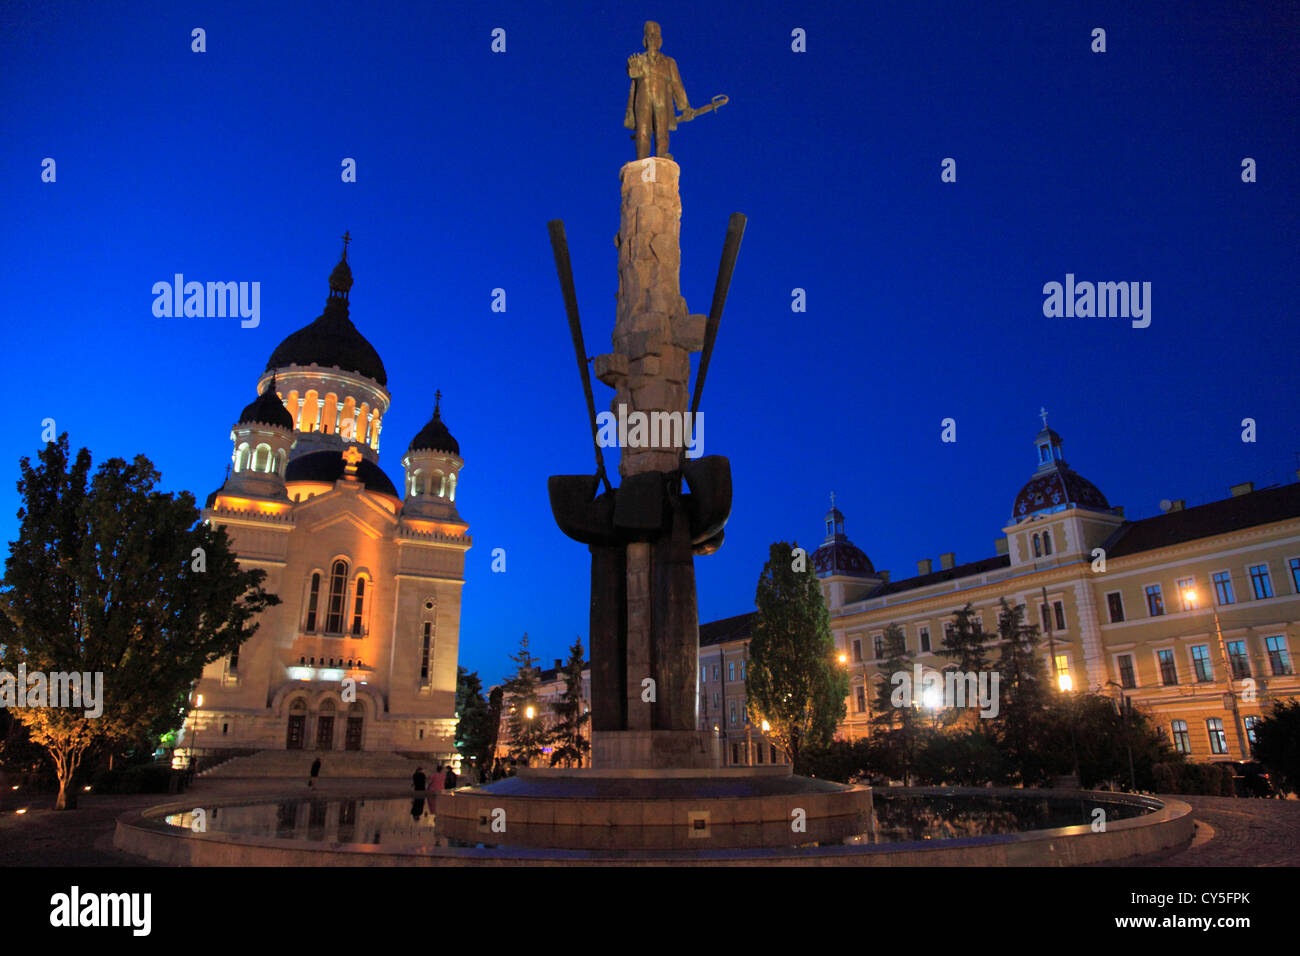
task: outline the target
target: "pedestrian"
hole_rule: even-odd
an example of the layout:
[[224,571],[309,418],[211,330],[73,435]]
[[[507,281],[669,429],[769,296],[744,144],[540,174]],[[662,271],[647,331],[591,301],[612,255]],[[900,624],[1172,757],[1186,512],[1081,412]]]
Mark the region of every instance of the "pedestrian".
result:
[[458,776],[455,772],[452,765],[450,763],[446,768],[444,782],[444,789],[449,790],[454,790],[458,784]]
[[413,785],[413,789],[418,792],[423,792],[426,788],[426,777],[421,766],[417,768],[412,777]]
[[318,756],[311,766],[309,784],[308,782],[309,788],[313,787],[320,773],[322,762]]
[[444,783],[444,769],[442,765],[439,765],[436,772],[430,777],[428,784],[428,790],[434,793],[442,791]]

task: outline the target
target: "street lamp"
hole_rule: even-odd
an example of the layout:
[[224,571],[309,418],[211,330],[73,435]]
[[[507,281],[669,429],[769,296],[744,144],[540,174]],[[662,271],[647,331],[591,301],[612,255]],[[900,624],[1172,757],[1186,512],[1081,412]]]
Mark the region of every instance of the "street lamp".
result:
[[1072,690],[1072,679],[1070,675],[1067,671],[1059,671],[1057,681],[1059,690],[1067,693]]
[[1124,693],[1124,687],[1113,681],[1107,681],[1105,685],[1115,687],[1119,694],[1119,699],[1115,704],[1121,718],[1125,744],[1127,752],[1130,775],[1130,784],[1131,792],[1137,793],[1134,765],[1128,722],[1128,715],[1131,708],[1131,698]]
[[[1222,632],[1220,620],[1215,604],[1211,601],[1210,608],[1213,614],[1217,639],[1221,654],[1227,687],[1226,702],[1232,711],[1234,724],[1243,761],[1250,759],[1235,687],[1233,681],[1233,675]],[[1188,609],[1196,609],[1198,597],[1196,588],[1190,587],[1183,590],[1182,595]]]
[[193,712],[193,735],[190,747],[189,774],[192,779],[196,766],[197,752],[196,754],[198,729],[197,718],[197,713],[203,704],[203,697],[200,693],[196,698],[195,703],[195,708]]

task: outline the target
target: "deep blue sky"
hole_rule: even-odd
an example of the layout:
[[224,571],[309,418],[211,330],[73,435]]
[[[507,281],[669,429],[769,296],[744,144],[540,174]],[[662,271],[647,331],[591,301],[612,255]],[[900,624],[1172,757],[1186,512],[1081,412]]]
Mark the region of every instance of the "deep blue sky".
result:
[[[1297,105],[1300,101],[1300,18],[1290,3],[713,4],[149,3],[58,4],[6,2],[0,10],[1,307],[6,331],[9,455],[0,472],[0,539],[15,536],[17,457],[37,452],[44,417],[102,458],[145,452],[161,469],[165,487],[205,495],[219,484],[230,456],[229,431],[276,343],[320,314],[344,229],[353,231],[351,317],[384,357],[394,401],[382,435],[381,463],[400,484],[400,454],[430,414],[435,387],[466,461],[457,502],[471,529],[461,629],[461,662],[497,682],[522,631],[547,662],[587,629],[589,554],[552,525],[545,477],[590,468],[589,431],[546,233],[548,219],[566,220],[589,354],[610,350],[621,164],[634,157],[623,120],[626,56],[639,50],[642,20],[658,18],[693,105],[725,92],[731,104],[678,130],[671,147],[683,168],[682,289],[693,312],[707,311],[728,213],[750,217],[704,398],[706,452],[731,456],[736,499],[723,550],[697,563],[702,621],[748,611],[769,543],[780,538],[816,547],[832,488],[856,543],[897,578],[915,574],[915,560],[952,550],[961,562],[988,556],[1030,472],[1040,404],[1065,440],[1067,460],[1132,517],[1155,513],[1160,498],[1215,499],[1233,482],[1294,480],[1297,427]],[[151,286],[178,271],[192,279],[262,282],[262,325],[242,330],[237,319],[154,319]],[[1152,325],[1139,331],[1122,319],[1044,319],[1042,286],[1070,272],[1080,279],[1151,281]],[[358,183],[340,182],[342,157],[358,160]],[[1090,53],[1090,30],[1106,28],[1108,53]],[[957,159],[957,184],[939,182],[942,158]],[[808,313],[791,314],[792,288],[807,289]],[[957,419],[958,442],[939,442],[942,418]],[[193,27],[207,29],[207,53],[189,52]],[[1258,420],[1258,443],[1240,441],[1242,418]],[[490,573],[492,548],[507,549],[507,573]],[[489,52],[492,28],[507,30],[507,53]],[[492,288],[507,289],[508,312],[490,312]],[[1241,183],[1240,161],[1256,159],[1259,182]],[[808,53],[790,51],[792,28],[806,29]],[[44,157],[57,159],[57,183],[40,182]]]

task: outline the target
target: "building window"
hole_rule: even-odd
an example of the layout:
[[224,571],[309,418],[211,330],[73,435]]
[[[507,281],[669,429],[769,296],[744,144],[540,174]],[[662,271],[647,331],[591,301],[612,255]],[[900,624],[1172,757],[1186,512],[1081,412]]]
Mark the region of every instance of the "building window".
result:
[[228,668],[228,672],[232,674],[236,674],[238,670],[239,656],[239,649],[237,646],[229,656]]
[[925,652],[931,651],[930,634],[928,627],[920,627],[918,631],[919,637],[919,643],[920,651]]
[[1055,675],[1057,686],[1064,689],[1070,685],[1069,664],[1068,655],[1064,654],[1057,654],[1055,657]]
[[1106,596],[1109,613],[1110,623],[1118,623],[1124,621],[1124,610],[1121,592],[1109,592]]
[[1119,670],[1121,687],[1124,689],[1132,689],[1136,688],[1136,682],[1132,655],[1122,655],[1117,658]]
[[1032,537],[1032,543],[1034,555],[1036,558],[1042,556],[1041,544],[1039,535],[1036,532]]
[[1274,596],[1268,564],[1260,564],[1249,568],[1250,575],[1255,599],[1261,599],[1270,598]]
[[1213,681],[1212,669],[1210,664],[1208,646],[1203,644],[1191,647],[1191,654],[1193,661],[1195,678],[1196,682],[1209,682]]
[[1050,555],[1052,552],[1052,541],[1050,531],[1044,531],[1042,534],[1042,538],[1044,555]]
[[1062,601],[1053,601],[1053,607],[1057,631],[1064,631],[1066,627],[1064,607]]
[[1161,587],[1159,584],[1146,586],[1145,590],[1149,616],[1155,617],[1164,615],[1165,611]]
[[1051,606],[1050,613],[1048,605],[1040,604],[1040,616],[1044,632],[1065,630],[1065,619],[1063,603],[1059,601],[1054,601]]
[[742,659],[740,663],[740,677],[741,681],[745,681],[746,677],[746,661]]
[[865,713],[867,708],[866,703],[865,687],[860,685],[855,688],[855,694],[856,712],[861,713]]
[[719,694],[714,691],[712,701],[714,707],[719,706]]
[[1292,575],[1293,583],[1293,589],[1295,593],[1300,594],[1300,557],[1289,559],[1289,567]]
[[701,669],[701,682],[707,682],[708,678],[708,670],[707,665],[703,665]]
[[736,724],[737,716],[737,705],[735,700],[729,701],[729,724],[734,726]]
[[872,636],[874,658],[877,660],[883,659],[883,636],[878,634]]
[[735,661],[727,661],[728,680],[733,682],[736,678],[735,669]]
[[954,623],[950,621],[945,621],[943,625],[944,638],[946,642],[950,642],[955,633],[955,627]]
[[1222,718],[1215,717],[1207,719],[1206,723],[1210,741],[1210,746],[1212,754],[1228,754],[1228,748]]
[[719,680],[719,664],[712,664],[712,675],[714,682]]
[[321,578],[321,574],[317,572],[312,575],[311,579],[305,629],[309,632],[315,632],[317,623],[317,613]]
[[1289,675],[1293,672],[1284,636],[1272,636],[1264,639],[1272,673],[1274,676]]
[[861,638],[855,638],[852,642],[852,660],[855,662],[862,662],[862,653]]
[[345,601],[346,582],[348,568],[346,562],[339,560],[334,562],[331,573],[330,586],[327,610],[326,633],[331,634],[338,634],[342,632]]
[[1233,679],[1239,679],[1249,677],[1250,673],[1249,663],[1246,648],[1245,640],[1227,641],[1227,649],[1232,671]]
[[1171,726],[1174,746],[1177,752],[1184,754],[1191,754],[1190,738],[1186,721],[1184,720],[1173,720]]
[[1213,579],[1216,595],[1217,603],[1221,605],[1229,605],[1235,603],[1235,598],[1231,578],[1231,574],[1228,570],[1213,574]]
[[432,639],[432,630],[433,626],[431,621],[424,621],[421,646],[421,654],[420,675],[421,681],[428,681],[429,677],[430,663],[430,658]]
[[236,452],[234,469],[236,473],[240,472],[247,468],[249,464],[250,452],[250,446],[246,443],[241,443]]
[[1251,754],[1254,755],[1257,740],[1256,733],[1258,725],[1260,721],[1260,717],[1256,716],[1246,716],[1244,719],[1244,726]]
[[770,749],[771,762],[774,764],[779,762],[777,750],[775,746],[771,744]]
[[1166,686],[1172,686],[1178,683],[1173,649],[1157,651],[1162,684]]
[[355,637],[361,637],[364,633],[364,618],[367,578],[358,576],[356,586],[351,633]]
[[1195,583],[1194,578],[1189,577],[1176,580],[1176,587],[1180,600],[1180,604],[1181,610],[1186,611],[1193,610],[1195,606],[1194,602],[1189,597],[1189,592],[1194,592]]
[[732,764],[735,765],[740,765],[741,761],[740,759],[739,744],[733,743],[731,748]]

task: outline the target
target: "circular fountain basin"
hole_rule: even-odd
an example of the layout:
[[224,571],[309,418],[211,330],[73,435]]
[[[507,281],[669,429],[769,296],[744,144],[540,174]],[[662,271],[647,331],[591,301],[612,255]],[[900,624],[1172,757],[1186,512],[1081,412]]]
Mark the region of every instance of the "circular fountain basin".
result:
[[[873,828],[854,836],[796,846],[682,849],[612,850],[525,846],[487,840],[463,841],[440,834],[427,799],[394,789],[336,793],[312,798],[295,789],[291,794],[169,803],[121,816],[113,843],[121,850],[173,865],[274,866],[327,865],[427,866],[432,865],[780,865],[927,866],[1072,865],[1109,862],[1184,846],[1192,839],[1194,825],[1189,805],[1171,798],[1097,792],[970,788],[879,788],[873,796]],[[202,808],[204,833],[190,828]]]

